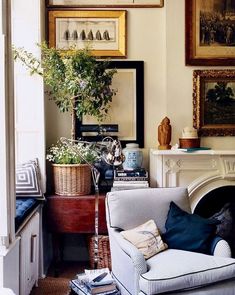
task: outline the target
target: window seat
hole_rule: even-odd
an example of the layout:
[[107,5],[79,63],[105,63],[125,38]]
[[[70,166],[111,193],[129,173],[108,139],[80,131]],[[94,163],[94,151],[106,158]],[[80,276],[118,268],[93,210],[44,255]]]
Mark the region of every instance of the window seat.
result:
[[19,294],[25,295],[29,295],[34,285],[37,285],[38,278],[43,275],[43,252],[42,229],[42,210],[45,199],[44,195],[41,189],[41,175],[39,167],[38,159],[34,159],[16,166],[16,194],[15,229],[15,233],[19,240],[20,245],[19,250]]
[[15,230],[16,232],[20,231],[20,230],[27,220],[30,219],[32,213],[33,213],[36,211],[33,209],[37,208],[38,205],[42,202],[34,198],[17,198],[16,201],[16,207],[15,226]]
[[38,285],[37,284],[38,279],[41,272],[40,266],[42,262],[43,253],[42,248],[42,209],[44,202],[43,200],[39,200],[34,197],[28,197],[20,198],[16,197],[16,207],[15,226],[16,236],[20,237],[20,258],[19,262],[20,284],[20,294],[29,295],[34,285]]
[[29,215],[31,215],[30,212],[31,214],[38,205],[41,202],[33,198],[17,198],[16,201],[16,207],[15,226],[15,232],[17,233],[20,229]]

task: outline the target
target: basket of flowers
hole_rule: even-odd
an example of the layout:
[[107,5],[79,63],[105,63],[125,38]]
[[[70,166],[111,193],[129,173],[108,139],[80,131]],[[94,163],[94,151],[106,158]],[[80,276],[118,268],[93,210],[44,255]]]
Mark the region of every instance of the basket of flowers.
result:
[[48,151],[47,158],[52,164],[55,193],[59,195],[70,196],[74,196],[85,195],[90,194],[91,188],[91,171],[90,166],[86,163],[93,163],[97,161],[99,157],[97,153],[93,150],[86,146],[81,143],[75,143],[69,146],[58,140],[57,144],[51,146]]

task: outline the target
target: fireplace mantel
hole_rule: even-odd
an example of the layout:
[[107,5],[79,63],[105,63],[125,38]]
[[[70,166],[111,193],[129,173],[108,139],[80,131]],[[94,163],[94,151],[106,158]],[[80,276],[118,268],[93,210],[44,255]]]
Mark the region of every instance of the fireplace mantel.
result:
[[235,150],[203,150],[192,152],[187,152],[179,149],[177,150],[164,150],[150,149],[150,183],[151,187],[169,187],[182,186],[188,188],[192,209],[194,210],[197,204],[204,195],[216,188],[231,185],[235,185]]

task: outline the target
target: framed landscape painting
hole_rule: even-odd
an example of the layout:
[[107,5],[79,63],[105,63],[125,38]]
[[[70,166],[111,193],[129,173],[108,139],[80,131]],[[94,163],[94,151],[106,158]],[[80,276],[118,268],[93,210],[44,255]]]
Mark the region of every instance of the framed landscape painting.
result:
[[93,55],[100,57],[112,57],[125,58],[127,53],[126,46],[126,17],[127,13],[126,10],[115,10],[111,11],[107,10],[53,10],[48,10],[48,32],[49,46],[65,51],[71,50],[71,48],[78,49],[82,49],[88,46],[91,50]]
[[94,7],[98,8],[99,7],[133,7],[137,8],[150,7],[163,7],[164,3],[164,0],[47,0],[47,6],[50,7],[66,7],[64,6],[71,7]]
[[186,38],[186,65],[206,65],[219,66],[223,65],[226,66],[235,65],[235,1],[231,0],[185,0]]
[[198,131],[200,136],[235,136],[235,70],[195,70],[193,73],[193,125]]

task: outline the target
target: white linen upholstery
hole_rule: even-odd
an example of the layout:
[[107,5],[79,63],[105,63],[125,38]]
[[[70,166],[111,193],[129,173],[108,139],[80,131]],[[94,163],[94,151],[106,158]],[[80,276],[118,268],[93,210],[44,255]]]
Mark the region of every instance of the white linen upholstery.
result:
[[215,247],[213,255],[215,256],[226,257],[230,257],[232,256],[231,249],[228,243],[224,240],[220,240],[216,245],[216,247]]
[[0,288],[0,294],[3,295],[14,295],[15,294],[11,289],[5,288]]
[[147,188],[149,189],[119,191],[113,192],[108,193],[108,202],[107,204],[109,208],[108,220],[111,227],[119,228],[125,230],[131,229],[141,224],[142,224],[148,220],[153,219],[161,232],[165,232],[165,223],[169,208],[170,201],[174,200],[174,201],[181,209],[191,213],[190,205],[187,199],[188,194],[187,189],[183,188],[173,188],[155,189]]
[[234,277],[235,273],[235,260],[230,258],[216,257],[199,253],[173,249],[169,249],[154,256],[146,261],[148,270],[146,273],[140,275],[140,289],[146,294],[152,295],[175,290],[183,290],[189,288],[195,288]]
[[[161,232],[165,231],[165,222],[169,208],[170,201],[174,201],[180,208],[191,213],[188,196],[187,189],[183,188],[150,188],[148,189],[111,192],[107,194],[106,203],[106,217],[109,234],[112,263],[112,272],[117,281],[123,295],[129,294],[134,295],[142,294],[149,295],[165,293],[178,294],[178,291],[187,288],[193,288],[193,290],[183,292],[182,294],[212,294],[210,290],[215,290],[214,284],[217,283],[218,288],[224,287],[227,293],[219,293],[222,294],[235,294],[235,259],[207,255],[193,252],[171,249],[161,252],[145,261],[143,254],[129,242],[122,237],[120,233],[121,229],[126,230],[137,226],[145,222],[150,219],[154,220]],[[230,257],[231,253],[228,244],[224,240],[220,240],[213,251],[219,256]]]
[[[178,292],[176,291],[164,293],[164,295],[208,295],[234,295],[234,280],[227,280],[221,282],[198,289],[191,289],[187,291],[180,291]],[[139,295],[147,295],[142,292],[140,292]]]

